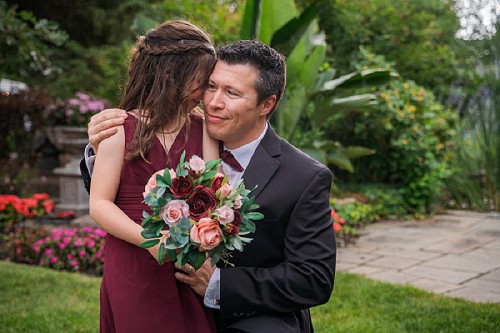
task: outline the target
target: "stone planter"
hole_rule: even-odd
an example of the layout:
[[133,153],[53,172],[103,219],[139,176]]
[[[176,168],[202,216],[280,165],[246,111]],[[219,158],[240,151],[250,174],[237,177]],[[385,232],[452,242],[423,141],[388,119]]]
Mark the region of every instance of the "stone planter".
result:
[[88,213],[88,203],[89,197],[87,192],[84,187],[79,168],[79,163],[83,156],[85,146],[88,142],[87,127],[57,126],[50,131],[51,140],[65,155],[65,161],[63,166],[55,169],[53,174],[59,177],[60,198],[57,207],[61,210],[73,210],[78,217]]

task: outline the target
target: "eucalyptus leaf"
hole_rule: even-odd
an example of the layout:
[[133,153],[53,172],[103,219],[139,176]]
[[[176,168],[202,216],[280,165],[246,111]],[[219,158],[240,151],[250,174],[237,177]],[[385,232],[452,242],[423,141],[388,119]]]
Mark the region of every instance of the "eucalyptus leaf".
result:
[[158,239],[153,239],[145,241],[140,244],[140,247],[145,248],[149,248],[154,246],[160,242],[160,240]]

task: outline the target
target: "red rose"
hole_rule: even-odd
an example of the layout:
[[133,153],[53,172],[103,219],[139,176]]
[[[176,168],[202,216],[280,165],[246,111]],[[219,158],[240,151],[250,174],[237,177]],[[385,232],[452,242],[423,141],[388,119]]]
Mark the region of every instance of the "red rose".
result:
[[239,227],[232,223],[227,225],[227,228],[224,229],[224,233],[228,235],[235,235],[239,233]]
[[189,195],[193,189],[193,185],[192,181],[188,178],[184,177],[178,177],[180,178],[175,178],[172,180],[172,184],[170,188],[171,193],[175,196],[179,198],[184,198],[188,196],[190,196]]
[[217,190],[221,188],[224,177],[224,174],[220,173],[217,173],[212,180],[211,186],[214,191],[216,192]]
[[241,221],[241,216],[240,211],[236,209],[235,211],[234,209],[234,219],[232,223],[233,224],[238,227],[239,227],[239,224],[240,226],[242,219]]
[[201,218],[208,217],[208,212],[214,210],[217,204],[217,201],[215,196],[215,192],[211,188],[201,185],[197,185],[194,189],[190,197],[187,202],[190,208],[190,217],[196,221],[199,221]]

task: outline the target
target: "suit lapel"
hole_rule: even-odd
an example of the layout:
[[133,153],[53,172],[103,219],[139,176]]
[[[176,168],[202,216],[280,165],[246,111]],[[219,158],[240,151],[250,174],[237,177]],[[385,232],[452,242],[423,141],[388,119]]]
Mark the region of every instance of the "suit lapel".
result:
[[251,195],[257,197],[265,187],[279,167],[280,163],[278,158],[281,154],[281,150],[279,138],[269,124],[266,134],[256,149],[254,154],[251,159],[250,162],[243,175],[243,179],[245,183],[245,187],[248,189],[252,189],[257,186]]

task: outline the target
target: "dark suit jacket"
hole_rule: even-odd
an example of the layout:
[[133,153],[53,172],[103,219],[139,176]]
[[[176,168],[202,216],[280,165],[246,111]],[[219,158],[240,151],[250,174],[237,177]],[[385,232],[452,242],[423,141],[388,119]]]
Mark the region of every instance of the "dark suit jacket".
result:
[[329,199],[332,176],[330,170],[297,149],[281,138],[269,127],[244,173],[243,178],[247,188],[257,187],[253,193],[256,197],[256,201],[260,206],[259,211],[264,214],[264,219],[256,222],[256,233],[248,236],[253,238],[252,242],[244,247],[244,252],[235,252],[231,261],[236,267],[221,268],[221,309],[218,313],[218,328],[222,329],[227,326],[249,332],[282,332],[291,333],[313,332],[308,308],[328,302],[334,285],[336,250]]
[[[231,261],[236,267],[221,268],[221,310],[216,312],[218,330],[237,329],[247,332],[278,333],[308,333],[313,331],[309,311],[309,307],[325,303],[329,300],[334,285],[336,250],[329,200],[329,196],[332,179],[331,172],[323,165],[309,157],[281,138],[269,127],[244,173],[243,178],[247,188],[257,187],[253,193],[260,207],[259,211],[265,215],[264,219],[256,222],[256,233],[248,235],[254,239],[245,247],[243,252],[234,252]],[[90,179],[85,163],[80,163],[87,189],[89,187]]]

